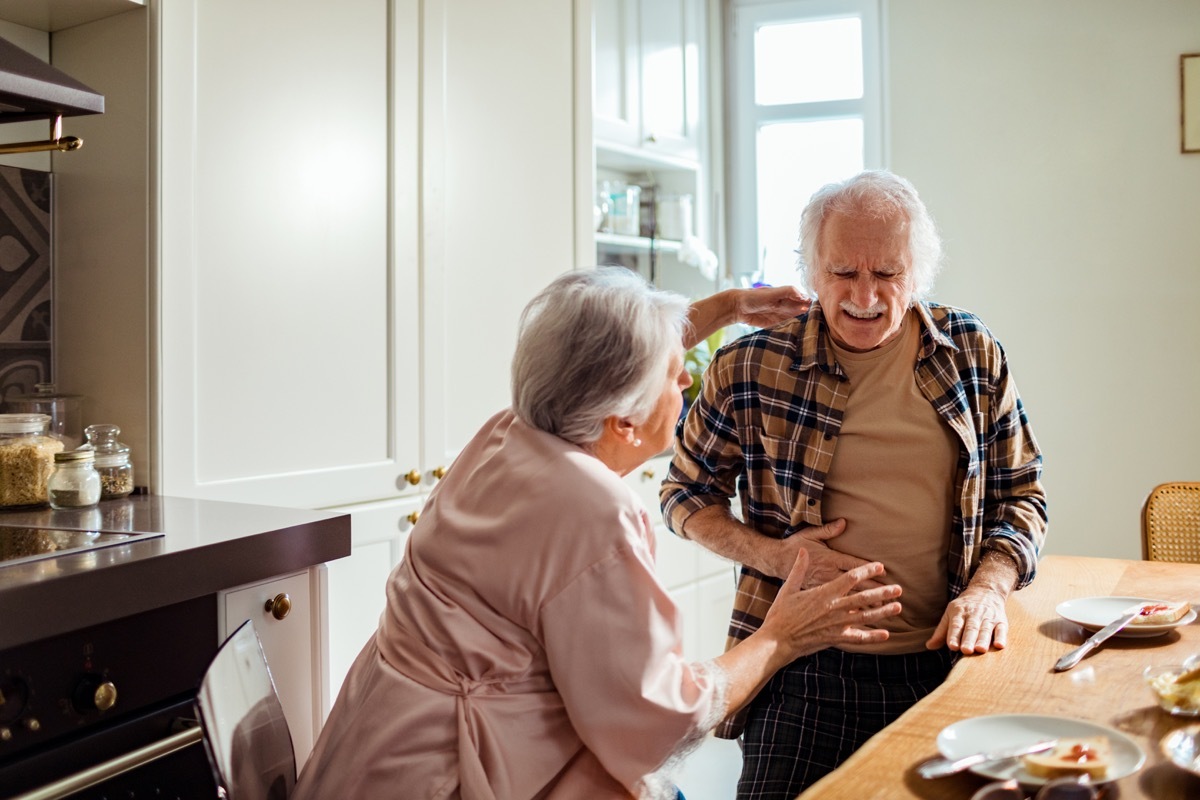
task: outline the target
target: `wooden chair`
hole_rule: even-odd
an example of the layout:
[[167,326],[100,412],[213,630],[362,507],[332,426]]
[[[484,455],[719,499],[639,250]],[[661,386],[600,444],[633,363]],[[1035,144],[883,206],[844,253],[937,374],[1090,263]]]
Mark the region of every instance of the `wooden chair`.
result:
[[1200,563],[1200,482],[1171,482],[1158,485],[1149,494],[1142,508],[1142,553],[1143,560]]

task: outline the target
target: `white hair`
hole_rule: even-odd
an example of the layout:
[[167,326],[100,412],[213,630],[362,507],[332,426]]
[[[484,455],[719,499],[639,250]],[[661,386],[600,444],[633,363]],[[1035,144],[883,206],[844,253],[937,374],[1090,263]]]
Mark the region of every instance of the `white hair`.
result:
[[855,213],[880,218],[901,214],[909,225],[909,248],[912,261],[913,299],[925,298],[932,290],[935,279],[941,267],[942,243],[935,224],[913,185],[907,180],[883,169],[863,172],[843,181],[827,184],[814,193],[801,215],[799,262],[801,284],[807,292],[815,294],[812,272],[825,266],[822,261],[821,236],[824,222],[832,213]]
[[638,425],[647,419],[659,399],[673,346],[680,347],[689,304],[682,296],[656,289],[635,273],[622,267],[603,267],[564,273],[541,292],[523,310],[512,368],[513,411],[526,423],[584,447],[600,439],[605,418],[616,415]]

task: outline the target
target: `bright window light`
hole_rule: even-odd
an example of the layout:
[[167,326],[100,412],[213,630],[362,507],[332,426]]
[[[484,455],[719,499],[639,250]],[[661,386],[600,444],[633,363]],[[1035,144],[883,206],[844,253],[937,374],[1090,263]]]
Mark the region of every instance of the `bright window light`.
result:
[[796,251],[799,246],[799,223],[802,210],[814,192],[827,183],[848,177],[862,170],[864,127],[860,118],[766,124],[759,128],[757,139],[757,187],[758,235],[763,282],[773,285],[797,284]]
[[764,25],[756,29],[754,42],[755,74],[755,102],[760,105],[776,105],[862,98],[863,91],[862,23],[858,17]]

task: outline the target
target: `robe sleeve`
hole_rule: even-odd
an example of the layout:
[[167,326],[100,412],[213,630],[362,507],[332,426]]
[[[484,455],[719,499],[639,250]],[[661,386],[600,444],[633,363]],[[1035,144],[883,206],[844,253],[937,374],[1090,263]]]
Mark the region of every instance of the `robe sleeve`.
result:
[[646,785],[662,777],[650,777],[678,752],[699,741],[725,714],[725,677],[715,665],[689,664],[683,657],[679,610],[655,576],[649,545],[649,524],[643,513],[635,520],[623,514],[623,523],[631,528],[625,542],[595,563],[543,604],[540,618],[542,639],[553,678],[577,734],[614,778],[636,795],[653,795]]

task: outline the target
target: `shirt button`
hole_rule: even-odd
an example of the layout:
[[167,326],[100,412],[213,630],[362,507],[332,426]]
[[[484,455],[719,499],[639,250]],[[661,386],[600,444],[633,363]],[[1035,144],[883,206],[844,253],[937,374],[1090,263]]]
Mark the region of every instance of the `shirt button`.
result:
[[832,434],[826,433],[823,438],[827,441],[831,440],[833,438]]
[[807,503],[809,506],[813,506],[818,502],[814,499],[809,498],[811,499],[808,499]]

